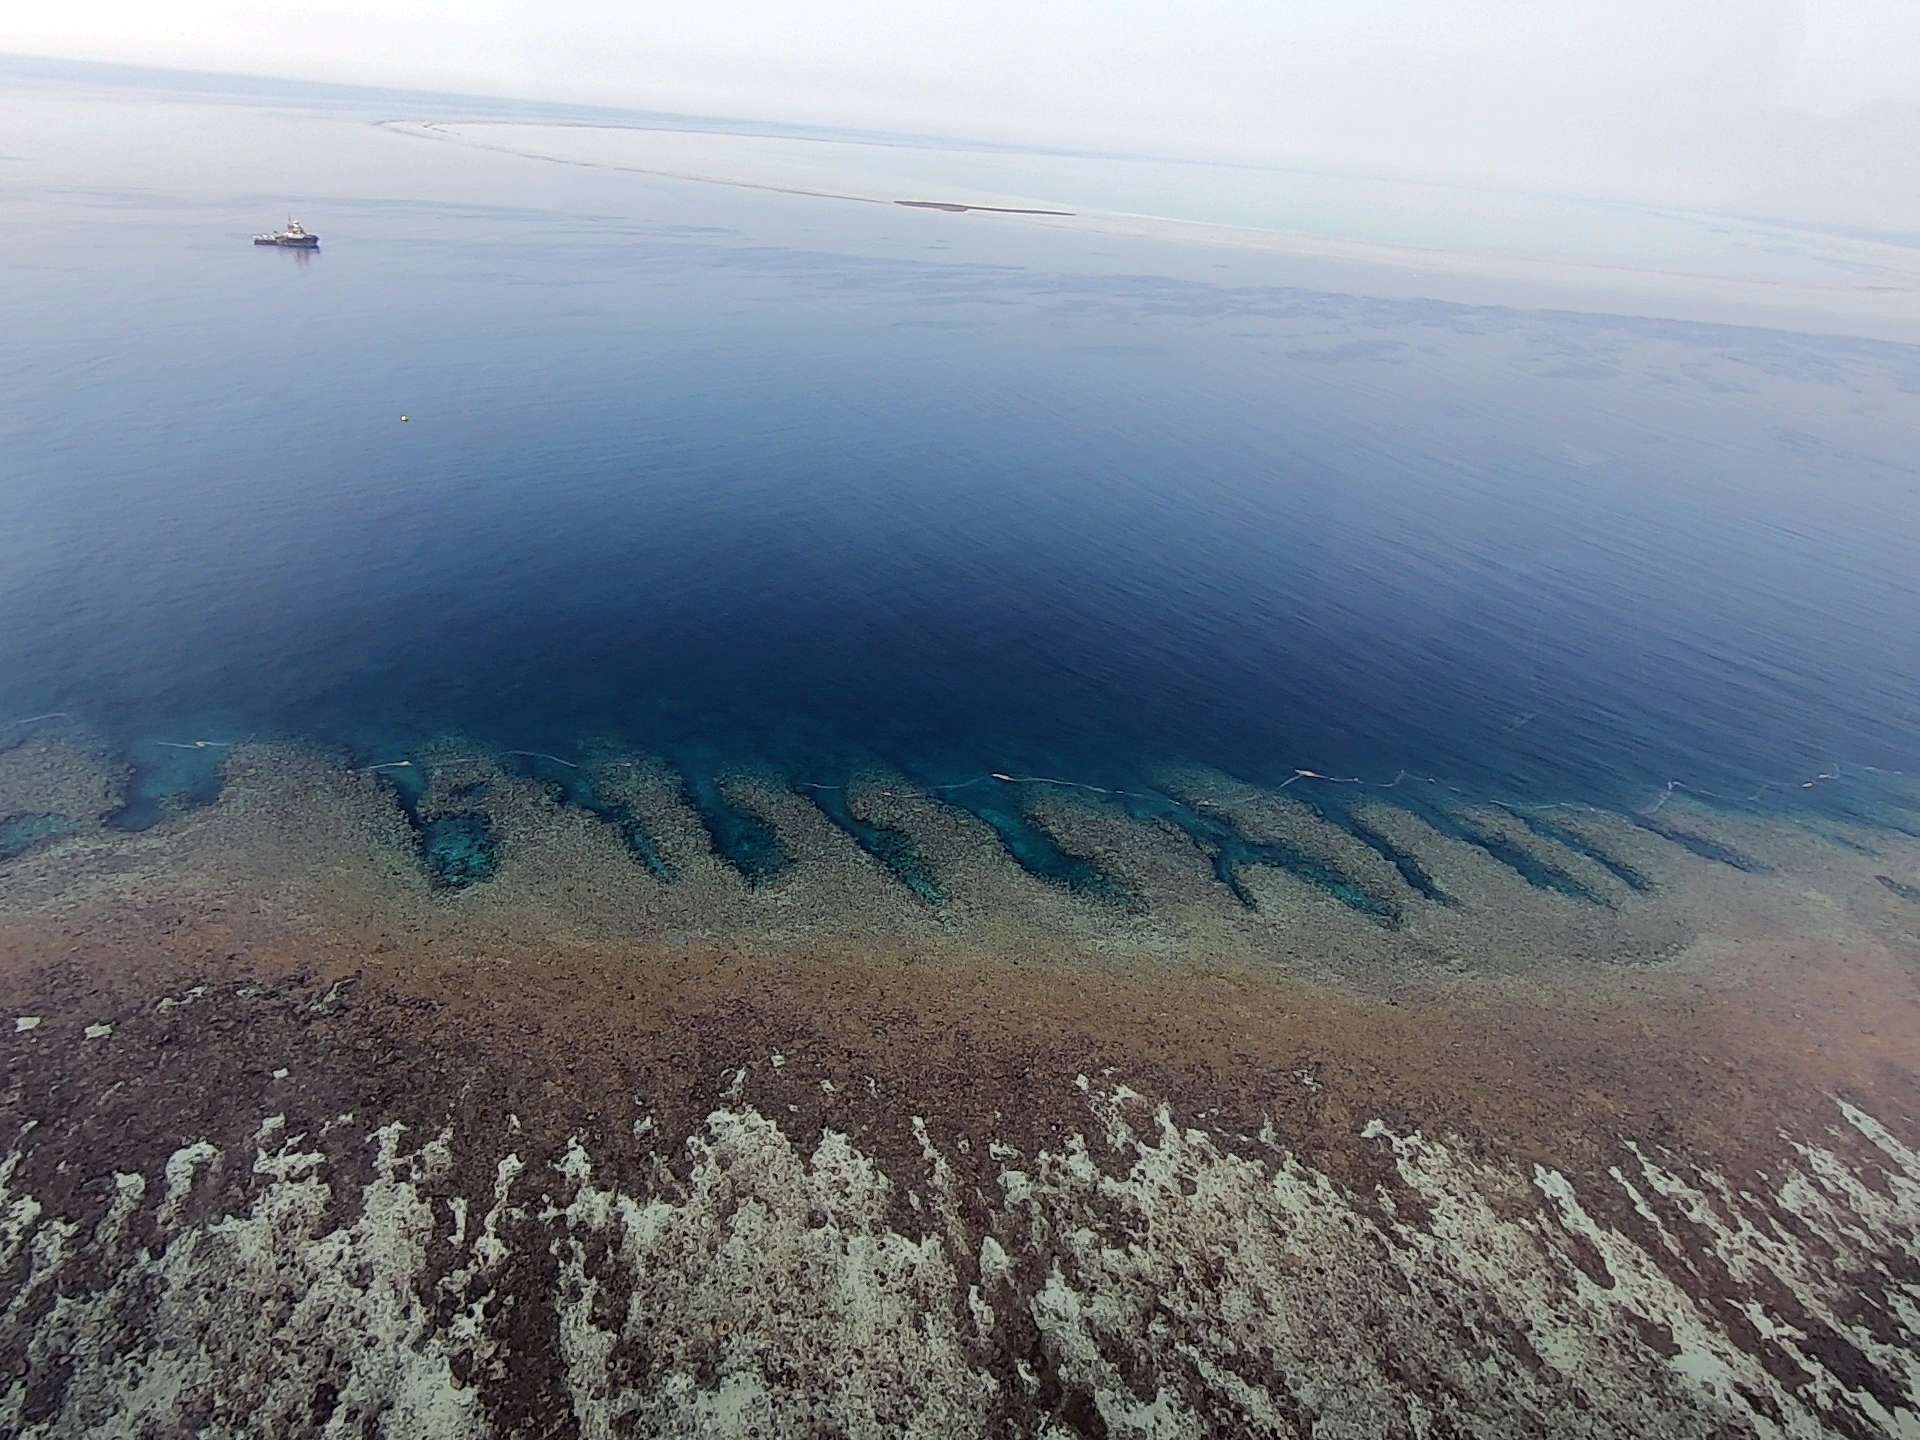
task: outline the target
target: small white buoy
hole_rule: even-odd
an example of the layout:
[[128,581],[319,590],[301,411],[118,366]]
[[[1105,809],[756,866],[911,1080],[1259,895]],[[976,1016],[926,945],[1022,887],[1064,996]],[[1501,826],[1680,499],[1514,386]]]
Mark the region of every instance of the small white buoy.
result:
[[409,415],[403,414],[399,418],[402,423],[407,423],[410,419]]

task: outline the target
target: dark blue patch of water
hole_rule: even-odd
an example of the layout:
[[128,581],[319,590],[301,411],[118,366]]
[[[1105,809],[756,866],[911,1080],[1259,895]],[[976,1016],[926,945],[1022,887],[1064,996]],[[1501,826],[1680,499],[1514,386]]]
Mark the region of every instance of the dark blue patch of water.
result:
[[1444,835],[1478,849],[1535,888],[1592,904],[1606,906],[1610,903],[1561,867],[1501,834],[1486,828],[1442,805],[1433,804],[1414,796],[1401,796],[1396,802]]
[[1825,827],[1815,827],[1815,832],[1826,842],[1855,854],[1870,858],[1878,858],[1883,851]]
[[683,799],[699,816],[708,833],[714,852],[755,886],[782,874],[792,863],[772,826],[762,817],[728,800],[719,785],[711,760],[697,755],[684,755],[676,758]]
[[1323,821],[1345,831],[1394,867],[1408,886],[1427,900],[1451,907],[1458,903],[1433,878],[1417,856],[1394,842],[1343,805],[1334,800],[1308,800],[1307,804]]
[[1867,829],[1891,831],[1910,838],[1920,838],[1920,804],[1897,796],[1889,797],[1878,805],[1858,804],[1844,807],[1835,812],[1834,817],[1844,823],[1858,824]]
[[1115,907],[1128,908],[1136,902],[1126,885],[1089,858],[1069,852],[1028,813],[1022,802],[1022,787],[990,778],[976,784],[931,787],[935,796],[989,826],[1011,858],[1032,876],[1063,890]]
[[461,811],[433,815],[420,823],[418,831],[419,846],[429,875],[436,885],[449,889],[461,889],[493,878],[498,868],[498,849],[491,817],[480,811]]
[[[139,196],[139,247],[94,243],[120,216],[98,195],[37,192],[0,273],[0,415],[7,528],[0,540],[0,716],[66,709],[109,735],[191,735],[181,717],[232,711],[236,730],[362,748],[439,734],[570,755],[585,740],[759,765],[794,748],[944,756],[978,773],[1040,755],[1069,780],[1189,759],[1272,785],[1303,767],[1385,783],[1404,767],[1490,798],[1644,807],[1669,777],[1723,796],[1845,763],[1919,769],[1920,668],[1902,662],[1920,625],[1911,434],[1920,414],[1920,350],[1816,335],[1316,293],[1286,278],[1205,282],[1199,264],[1123,240],[1002,227],[935,257],[868,209],[686,189],[634,198],[631,177],[576,175],[578,208],[557,210],[520,162],[474,156],[463,209],[340,197],[324,257],[303,268],[228,242],[230,182],[218,173]],[[201,793],[144,762],[122,824],[147,825]],[[705,807],[721,853],[763,871],[752,829]],[[1060,868],[1026,823],[994,811],[1038,873]],[[1339,337],[1338,365],[1293,355],[1306,335]],[[1347,823],[1432,899],[1417,867]],[[1841,391],[1881,396],[1879,415],[1831,403]],[[371,140],[315,127],[315,152]]]
[[130,769],[123,804],[105,818],[108,825],[128,832],[143,832],[170,818],[217,801],[222,790],[222,768],[226,747],[212,742],[147,742],[132,745],[127,752]]
[[646,826],[625,804],[602,797],[587,774],[580,766],[551,755],[535,752],[513,751],[500,757],[504,766],[540,783],[558,803],[582,810],[613,827],[633,857],[664,883],[671,883],[676,876]]
[[795,782],[796,793],[811,801],[864,851],[898,880],[930,904],[942,905],[946,898],[926,861],[908,835],[896,829],[862,820],[851,811],[844,786]]
[[1645,894],[1653,890],[1652,882],[1640,871],[1588,837],[1539,813],[1516,809],[1510,811],[1530,830],[1546,839],[1552,840],[1599,865],[1635,893]]
[[424,764],[409,761],[385,763],[372,768],[383,787],[389,788],[409,823],[417,827],[422,806],[426,799],[431,783],[431,773]]
[[458,890],[493,878],[499,868],[498,843],[491,817],[479,810],[446,811],[437,805],[469,803],[484,797],[487,782],[479,780],[448,788],[431,811],[427,807],[433,783],[429,767],[416,762],[383,766],[376,771],[383,785],[389,788],[414,835],[416,850],[431,883],[438,889]]
[[1284,872],[1324,891],[1352,909],[1391,929],[1402,921],[1401,910],[1389,900],[1369,893],[1360,883],[1331,864],[1280,842],[1254,840],[1209,807],[1192,806],[1162,793],[1127,790],[1119,796],[1123,809],[1137,820],[1168,825],[1190,838],[1209,858],[1216,878],[1248,909],[1259,909],[1256,901],[1243,882],[1240,871],[1250,866],[1267,866]]
[[9,861],[73,832],[79,827],[70,817],[54,814],[35,813],[10,815],[0,819],[0,862]]
[[1699,857],[1750,874],[1763,875],[1772,873],[1772,867],[1724,842],[1683,829],[1655,816],[1636,815],[1631,817],[1639,827],[1659,836]]

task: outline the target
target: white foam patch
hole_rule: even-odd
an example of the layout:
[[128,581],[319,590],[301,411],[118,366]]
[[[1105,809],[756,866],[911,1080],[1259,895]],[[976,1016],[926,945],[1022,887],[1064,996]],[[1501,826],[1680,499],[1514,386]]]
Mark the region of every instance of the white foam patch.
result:
[[[509,1383],[509,1345],[550,1325],[573,1420],[583,1436],[835,1433],[851,1437],[984,1433],[1029,1404],[1028,1432],[1068,1435],[1069,1400],[1093,1410],[1109,1435],[1149,1440],[1227,1433],[1350,1435],[1920,1436],[1920,1300],[1905,1277],[1920,1248],[1920,1157],[1865,1111],[1842,1104],[1833,1133],[1797,1144],[1762,1194],[1737,1189],[1715,1171],[1630,1147],[1594,1195],[1552,1169],[1490,1166],[1439,1140],[1372,1122],[1354,1139],[1383,1183],[1360,1187],[1301,1162],[1265,1131],[1266,1151],[1241,1156],[1119,1086],[1087,1082],[1088,1134],[998,1171],[998,1194],[960,1193],[957,1162],[917,1120],[914,1173],[889,1176],[843,1134],[827,1131],[808,1154],[750,1105],[712,1113],[676,1174],[658,1162],[644,1194],[607,1182],[578,1138],[549,1166],[500,1155],[489,1195],[451,1192],[455,1137],[446,1132],[409,1149],[397,1124],[367,1134],[374,1179],[344,1196],[329,1178],[347,1131],[325,1151],[272,1114],[260,1122],[250,1163],[205,1141],[182,1147],[152,1173],[114,1172],[95,1213],[64,1216],[18,1188],[33,1132],[0,1161],[0,1272],[15,1282],[0,1315],[0,1348],[25,1354],[32,1375],[67,1367],[54,1412],[28,1422],[26,1377],[0,1389],[0,1431],[9,1434],[244,1432],[449,1437],[488,1434],[487,1389]],[[1828,1364],[1836,1346],[1850,1347],[1875,1374]]]

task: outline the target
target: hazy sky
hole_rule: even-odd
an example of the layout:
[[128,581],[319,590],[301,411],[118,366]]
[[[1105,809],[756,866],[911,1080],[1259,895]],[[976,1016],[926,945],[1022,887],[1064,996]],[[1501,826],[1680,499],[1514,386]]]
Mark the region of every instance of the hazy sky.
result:
[[1598,178],[1696,165],[1749,144],[1759,116],[1784,104],[1836,117],[1879,99],[1920,104],[1920,0],[1197,0],[1149,5],[1135,0],[814,0],[336,0],[282,6],[251,0],[78,0],[62,5],[9,4],[0,15],[0,50],[364,83],[461,90],[991,137],[1221,155]]

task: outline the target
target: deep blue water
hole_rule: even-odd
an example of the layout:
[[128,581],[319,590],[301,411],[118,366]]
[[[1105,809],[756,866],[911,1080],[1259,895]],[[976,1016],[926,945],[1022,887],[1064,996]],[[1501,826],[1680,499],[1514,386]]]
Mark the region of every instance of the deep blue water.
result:
[[[1778,330],[1340,292],[1307,266],[1008,222],[750,194],[439,152],[346,118],[270,117],[229,106],[238,170],[178,145],[156,169],[28,145],[0,175],[0,719],[66,710],[127,745],[286,734],[390,758],[437,734],[562,755],[605,740],[712,766],[747,759],[825,781],[874,756],[933,780],[995,770],[1123,784],[1170,760],[1196,760],[1273,783],[1301,768],[1387,780],[1403,768],[1493,795],[1639,804],[1671,779],[1727,796],[1841,767],[1920,766],[1920,347]],[[316,257],[252,249],[245,237],[285,213],[261,179],[278,153],[301,173]]]

